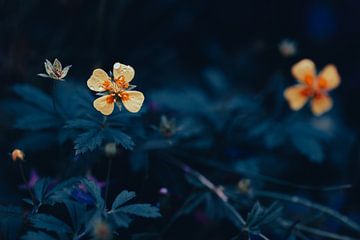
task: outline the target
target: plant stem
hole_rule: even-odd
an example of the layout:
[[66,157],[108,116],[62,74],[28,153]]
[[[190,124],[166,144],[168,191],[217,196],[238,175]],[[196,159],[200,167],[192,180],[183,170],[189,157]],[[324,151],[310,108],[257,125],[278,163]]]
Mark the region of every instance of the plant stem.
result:
[[111,157],[109,157],[108,164],[107,174],[106,178],[106,182],[105,197],[105,205],[107,202],[109,189],[109,185],[111,172],[112,162],[113,158]]
[[357,240],[357,239],[350,237],[341,235],[334,233],[329,232],[315,228],[307,226],[302,224],[298,224],[294,225],[289,221],[288,220],[280,219],[279,222],[283,227],[290,228],[288,227],[294,228],[300,232],[305,232],[322,237],[325,237],[329,239],[342,240]]
[[21,176],[27,190],[34,204],[35,204],[35,198],[27,182],[27,179],[26,179],[23,166],[21,162],[19,162],[19,167]]
[[336,211],[328,207],[315,203],[303,198],[297,196],[293,196],[281,193],[266,191],[258,191],[254,190],[254,196],[268,198],[276,199],[278,200],[287,201],[295,204],[299,204],[307,207],[324,213],[336,219],[341,222],[345,225],[349,227],[358,232],[360,232],[360,225],[347,217]]
[[[334,191],[352,188],[352,184],[347,184],[328,186],[311,186],[294,183],[273,177],[254,172],[249,171],[244,169],[237,169],[235,170],[226,166],[225,165],[208,159],[205,160],[197,158],[193,160],[201,164],[227,172],[236,175],[244,175],[249,178],[255,181],[270,182],[268,183],[276,184],[282,186],[313,191]],[[182,155],[181,151],[176,154]]]

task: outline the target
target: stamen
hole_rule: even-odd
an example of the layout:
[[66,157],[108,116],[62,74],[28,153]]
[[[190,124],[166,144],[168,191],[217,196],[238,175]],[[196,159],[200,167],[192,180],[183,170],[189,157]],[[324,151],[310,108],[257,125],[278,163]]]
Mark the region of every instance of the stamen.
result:
[[128,101],[130,99],[129,94],[125,92],[121,92],[120,94],[119,92],[119,96],[122,100],[123,101]]
[[313,84],[313,76],[309,74],[306,75],[304,80],[307,85],[310,86]]
[[116,102],[115,95],[113,94],[109,95],[108,95],[106,99],[106,102],[109,104]]

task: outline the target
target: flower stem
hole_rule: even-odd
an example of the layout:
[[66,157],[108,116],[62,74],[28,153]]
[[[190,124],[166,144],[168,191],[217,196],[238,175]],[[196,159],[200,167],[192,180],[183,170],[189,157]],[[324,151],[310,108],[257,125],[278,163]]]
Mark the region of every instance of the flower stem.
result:
[[108,164],[107,174],[106,178],[106,182],[105,197],[105,205],[106,203],[108,198],[109,186],[111,172],[112,162],[113,158],[111,157],[109,157]]
[[25,175],[23,166],[21,162],[19,162],[19,167],[21,176],[27,190],[29,194],[30,195],[33,202],[35,205],[35,198],[30,188],[28,183],[27,182]]

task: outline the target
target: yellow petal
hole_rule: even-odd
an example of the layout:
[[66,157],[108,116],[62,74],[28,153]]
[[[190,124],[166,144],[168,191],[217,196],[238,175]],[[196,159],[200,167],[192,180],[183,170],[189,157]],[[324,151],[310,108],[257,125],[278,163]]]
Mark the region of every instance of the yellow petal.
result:
[[92,74],[90,78],[87,81],[87,86],[92,90],[98,92],[102,92],[106,90],[104,87],[104,84],[105,82],[110,80],[110,78],[104,70],[100,69],[95,69]]
[[104,115],[109,115],[113,112],[114,108],[114,103],[113,99],[115,99],[110,95],[107,95],[100,97],[94,100],[93,105],[96,110],[100,112]]
[[312,85],[316,75],[316,70],[315,65],[312,60],[306,59],[304,59],[294,65],[293,66],[291,70],[292,75],[296,78],[299,82],[304,83],[308,85]]
[[332,100],[329,96],[324,94],[325,95],[318,96],[313,98],[311,102],[311,108],[314,115],[319,116],[328,111],[332,108],[333,104]]
[[129,83],[134,77],[135,73],[135,71],[131,66],[122,64],[118,62],[116,62],[113,67],[113,69],[114,79],[116,80],[120,78],[120,76],[124,76],[125,80],[125,82]]
[[326,66],[325,66],[323,70],[320,72],[319,77],[319,87],[324,89],[331,90],[339,86],[340,82],[341,81],[340,76],[335,65],[330,64]]
[[122,102],[125,108],[130,112],[135,113],[139,111],[140,111],[141,108],[144,101],[144,94],[138,91],[126,91],[125,94],[128,94],[128,99],[126,99],[122,98]]
[[290,87],[288,87],[284,92],[284,96],[285,98],[288,102],[291,109],[296,111],[300,109],[305,105],[308,100],[309,97],[303,93],[306,91],[307,87],[307,86],[300,84],[297,85]]

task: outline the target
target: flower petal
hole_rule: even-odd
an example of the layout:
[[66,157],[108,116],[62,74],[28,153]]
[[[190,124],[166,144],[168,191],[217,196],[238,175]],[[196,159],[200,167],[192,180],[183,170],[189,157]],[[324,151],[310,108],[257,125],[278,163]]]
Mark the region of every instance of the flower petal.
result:
[[293,66],[291,70],[292,75],[296,78],[299,82],[304,83],[308,85],[312,85],[314,80],[316,76],[316,70],[314,62],[308,59],[304,59],[294,65]]
[[110,77],[108,75],[104,70],[100,69],[95,69],[92,74],[90,78],[87,81],[87,86],[92,90],[98,92],[102,92],[106,91],[104,84],[106,81],[110,81]]
[[122,99],[122,102],[125,108],[130,112],[134,113],[139,112],[141,108],[144,101],[144,94],[138,91],[127,91],[124,93],[128,94],[128,99]]
[[60,76],[61,79],[66,77],[66,75],[67,75],[69,70],[72,65],[69,65],[65,67],[62,71],[61,78]]
[[120,76],[124,76],[125,78],[125,82],[129,83],[134,78],[135,72],[135,71],[131,66],[122,64],[118,62],[116,62],[113,67],[113,71],[114,77],[115,80],[120,78]]
[[57,71],[61,72],[62,68],[62,65],[60,61],[56,58],[55,59],[53,65],[52,65],[54,70]]
[[305,105],[309,98],[310,97],[303,93],[305,92],[308,87],[304,85],[300,84],[290,87],[288,87],[284,92],[284,96],[285,98],[288,102],[291,109],[296,111],[300,109]]
[[327,90],[331,90],[334,89],[339,86],[340,82],[341,81],[340,76],[335,65],[330,64],[326,66],[325,66],[323,70],[320,72],[319,77],[319,87]]
[[328,111],[332,108],[333,104],[332,99],[327,95],[323,94],[313,98],[311,102],[311,108],[314,115],[319,116]]
[[114,101],[109,101],[114,98],[110,95],[105,95],[103,96],[98,98],[94,100],[93,105],[96,110],[100,112],[104,115],[109,115],[113,112],[114,108]]

